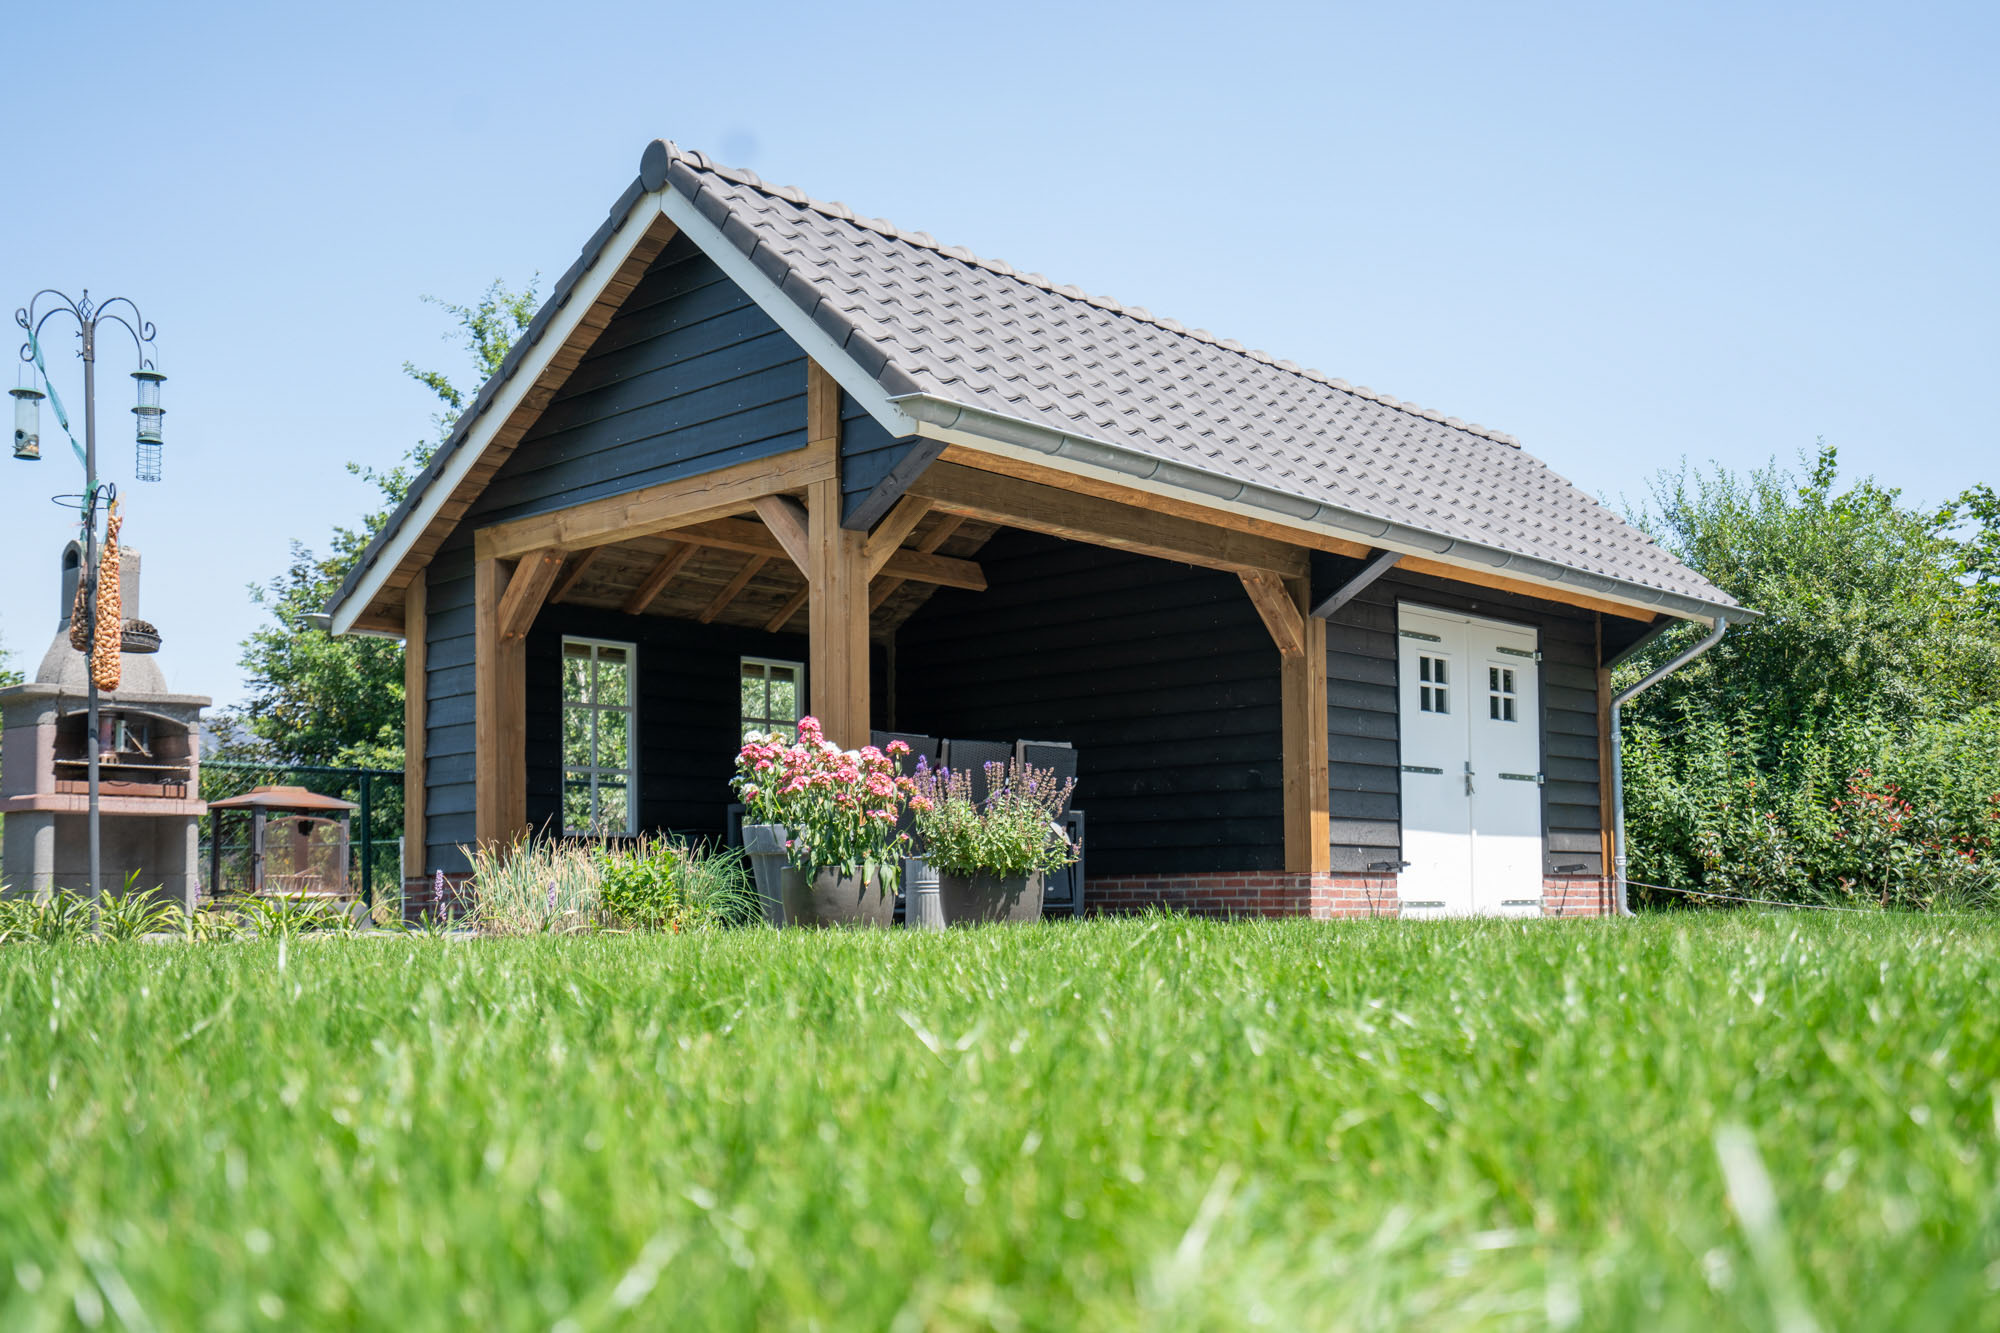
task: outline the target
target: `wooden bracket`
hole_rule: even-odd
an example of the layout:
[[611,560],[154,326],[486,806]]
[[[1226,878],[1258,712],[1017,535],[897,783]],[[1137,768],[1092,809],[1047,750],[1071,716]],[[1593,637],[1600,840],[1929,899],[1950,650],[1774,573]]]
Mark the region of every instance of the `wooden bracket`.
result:
[[871,580],[879,573],[931,509],[931,501],[922,497],[905,495],[864,542],[863,551],[868,576]]
[[550,604],[560,604],[570,594],[606,548],[594,547],[580,553],[572,562],[547,599]]
[[503,643],[525,638],[562,568],[565,553],[553,547],[529,553],[518,562],[501,598],[498,609],[498,638]]
[[1329,618],[1404,558],[1402,552],[1382,551],[1375,554],[1361,570],[1312,607],[1310,614],[1323,620]]
[[809,565],[808,519],[804,506],[790,497],[771,495],[759,497],[753,507],[792,563],[803,573]]
[[700,623],[712,623],[741,593],[750,581],[771,560],[770,556],[757,555],[749,557],[738,572],[702,612],[697,616]]
[[807,604],[810,596],[810,585],[797,592],[783,605],[765,625],[766,632],[781,633],[785,628]]
[[1306,644],[1305,619],[1287,586],[1286,580],[1277,574],[1266,572],[1242,572],[1239,578],[1282,655],[1286,657],[1298,657],[1304,654]]

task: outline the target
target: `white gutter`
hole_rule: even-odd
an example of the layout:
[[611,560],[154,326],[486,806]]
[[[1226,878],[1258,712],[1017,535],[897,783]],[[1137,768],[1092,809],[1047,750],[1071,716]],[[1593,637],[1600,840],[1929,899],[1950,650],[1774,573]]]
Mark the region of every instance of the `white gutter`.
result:
[[1327,532],[1377,548],[1427,557],[1471,569],[1486,569],[1554,588],[1572,589],[1648,610],[1713,624],[1723,615],[1742,617],[1748,613],[1645,585],[1592,574],[1484,544],[1456,539],[1095,439],[1067,434],[1036,423],[925,394],[894,397],[893,404],[918,422],[916,433],[947,442],[990,448],[996,445],[1032,457],[1061,459],[1073,471],[1096,470],[1148,489],[1188,492],[1205,504]]
[[1611,735],[1611,780],[1614,791],[1614,840],[1616,891],[1615,907],[1618,915],[1628,917],[1635,915],[1629,907],[1624,791],[1623,780],[1621,710],[1623,704],[1705,653],[1721,640],[1730,624],[1726,617],[1718,616],[1710,633],[1700,641],[1632,686],[1614,696],[1610,706],[1608,723]]

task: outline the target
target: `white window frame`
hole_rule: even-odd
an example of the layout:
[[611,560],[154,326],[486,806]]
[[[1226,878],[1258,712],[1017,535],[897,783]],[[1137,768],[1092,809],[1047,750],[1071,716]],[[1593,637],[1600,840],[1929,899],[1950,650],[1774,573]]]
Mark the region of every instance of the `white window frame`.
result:
[[[633,837],[637,835],[639,791],[638,771],[639,745],[637,722],[639,679],[637,644],[632,642],[565,635],[561,641],[562,658],[566,663],[571,647],[590,647],[593,669],[600,649],[617,649],[625,652],[628,677],[627,703],[623,706],[598,704],[594,699],[586,703],[573,703],[566,696],[566,674],[559,682],[559,808],[566,837]],[[568,826],[567,790],[573,774],[588,773],[591,786],[591,809],[594,822],[599,809],[598,790],[601,776],[624,776],[626,797],[626,823],[623,829],[599,828],[574,829]],[[623,713],[626,721],[628,767],[624,770],[605,768],[596,764],[596,729],[604,714]],[[570,765],[566,751],[567,715],[572,709],[588,709],[593,715],[592,762],[586,769]],[[595,671],[590,674],[594,691]]]
[[768,717],[752,718],[742,714],[740,684],[746,668],[754,666],[765,668],[764,681],[767,713],[769,704],[769,668],[778,667],[789,669],[794,673],[796,692],[795,716],[782,724],[792,728],[795,738],[797,721],[806,715],[806,667],[803,662],[747,655],[739,659],[738,682],[739,734],[754,723],[759,730],[768,732],[776,719]]

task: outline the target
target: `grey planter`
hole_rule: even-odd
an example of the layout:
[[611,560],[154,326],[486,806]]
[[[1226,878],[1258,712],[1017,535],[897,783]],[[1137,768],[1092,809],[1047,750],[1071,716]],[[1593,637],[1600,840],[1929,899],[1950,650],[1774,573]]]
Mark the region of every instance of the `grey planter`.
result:
[[799,870],[787,866],[784,902],[788,923],[883,928],[894,925],[895,891],[885,890],[879,878],[864,881],[859,875],[847,876],[835,870],[823,870],[809,880]]
[[797,878],[799,873],[790,866],[787,845],[788,832],[785,826],[768,824],[745,824],[742,830],[746,854],[751,862],[756,887],[767,923],[780,926],[787,921],[785,882],[787,874]]
[[944,928],[945,922],[940,897],[938,872],[919,857],[904,860],[903,883],[905,894],[905,924],[907,928],[936,930]]
[[984,872],[968,876],[939,871],[938,875],[939,897],[944,923],[951,926],[995,922],[1032,922],[1042,918],[1044,875],[1000,876]]

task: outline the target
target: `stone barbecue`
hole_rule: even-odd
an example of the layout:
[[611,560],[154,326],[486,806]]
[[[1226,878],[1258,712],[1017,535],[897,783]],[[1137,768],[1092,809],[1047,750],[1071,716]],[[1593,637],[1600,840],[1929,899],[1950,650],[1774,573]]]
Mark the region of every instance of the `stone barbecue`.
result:
[[[210,698],[170,693],[152,650],[159,638],[140,616],[140,563],[138,552],[127,547],[121,574],[126,649],[147,649],[122,653],[120,689],[100,694],[100,799],[103,890],[119,892],[135,870],[138,889],[158,889],[192,908],[199,891],[198,822],[207,809],[199,797],[200,717]],[[0,720],[5,730],[0,752],[0,817],[4,817],[4,857],[0,879],[8,894],[44,896],[59,888],[83,893],[88,887],[87,657],[68,643],[69,622],[83,559],[81,544],[71,541],[63,553],[60,619],[53,640],[32,682],[0,690]]]

